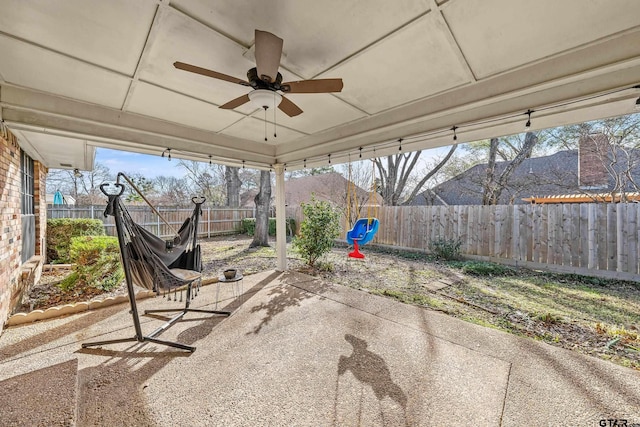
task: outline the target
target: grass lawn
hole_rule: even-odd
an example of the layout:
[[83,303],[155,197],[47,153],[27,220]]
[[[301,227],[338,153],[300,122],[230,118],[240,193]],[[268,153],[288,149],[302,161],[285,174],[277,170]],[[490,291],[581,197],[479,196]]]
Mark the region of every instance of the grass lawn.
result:
[[[640,370],[640,284],[636,283],[579,276],[554,274],[472,261],[438,262],[416,253],[384,250],[366,246],[363,250],[367,257],[364,261],[348,259],[347,248],[336,247],[319,261],[316,269],[310,270],[293,250],[288,250],[289,268],[316,275],[328,281],[399,300],[405,303],[423,306],[478,324],[499,329],[598,357]],[[204,274],[216,275],[227,266],[238,266],[245,274],[275,268],[275,248],[247,249],[251,239],[241,236],[202,241]]]

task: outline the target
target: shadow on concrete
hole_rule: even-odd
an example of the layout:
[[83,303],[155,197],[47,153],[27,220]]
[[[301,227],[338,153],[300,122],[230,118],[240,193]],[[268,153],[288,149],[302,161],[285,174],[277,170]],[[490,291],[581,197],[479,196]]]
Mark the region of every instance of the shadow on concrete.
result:
[[[260,323],[255,327],[253,331],[246,334],[257,334],[272,321],[274,317],[282,313],[289,308],[300,306],[301,302],[318,295],[326,290],[329,286],[319,282],[312,293],[293,284],[300,284],[299,276],[293,273],[285,273],[281,278],[281,282],[282,286],[275,287],[268,293],[269,301],[255,306],[251,308],[250,312],[255,313],[265,311],[265,314]],[[316,279],[310,278],[305,281],[311,282]]]
[[66,362],[61,363],[10,378],[0,382],[0,425],[5,426],[68,426],[75,425],[77,358]]
[[407,404],[407,396],[399,386],[393,382],[390,371],[384,359],[380,356],[366,349],[368,345],[366,341],[349,334],[345,334],[345,340],[351,344],[353,348],[352,354],[348,357],[340,356],[338,366],[338,376],[344,375],[348,371],[352,373],[357,380],[371,387],[377,399],[381,400],[387,396],[399,404],[402,408],[406,410]]
[[[122,310],[123,304],[117,304],[102,309],[85,313],[76,319],[65,324],[45,331],[41,333],[15,343],[6,347],[0,348],[0,362],[5,360],[27,352],[33,349],[67,336],[71,335],[84,329],[91,325],[106,319],[118,313]],[[19,328],[26,325],[11,327],[14,328]]]
[[[407,408],[408,400],[407,396],[400,386],[393,381],[391,373],[385,360],[379,355],[369,350],[367,341],[350,334],[345,334],[344,338],[352,347],[352,353],[348,356],[339,356],[336,384],[336,393],[334,405],[334,425],[354,424],[363,425],[371,423],[386,425],[408,425],[407,418]],[[379,420],[363,419],[364,413],[369,412],[366,408],[371,406],[367,402],[366,389],[370,389],[377,400]],[[362,387],[359,398],[355,399],[353,386],[348,386],[350,380],[340,381],[349,371]],[[397,408],[383,402],[388,398],[401,408],[399,412]]]
[[[148,426],[156,425],[148,409],[144,389],[149,386],[144,383],[176,357],[188,357],[193,353],[181,352],[151,343],[140,344],[136,343],[123,350],[115,350],[102,348],[90,349],[82,349],[77,352],[111,357],[99,365],[82,369],[78,375],[79,400],[78,411],[78,425],[125,425]],[[179,333],[175,341],[190,345],[209,335],[218,324],[227,317],[209,317],[200,323]],[[246,300],[278,277],[280,273],[273,273],[255,285],[241,296],[223,308],[223,310],[234,311]],[[184,407],[167,408],[167,412],[184,410]]]

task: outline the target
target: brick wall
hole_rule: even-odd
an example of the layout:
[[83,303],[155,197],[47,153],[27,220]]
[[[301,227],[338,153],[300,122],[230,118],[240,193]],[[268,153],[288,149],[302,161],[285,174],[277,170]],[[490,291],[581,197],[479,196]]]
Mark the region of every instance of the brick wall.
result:
[[605,164],[609,151],[609,142],[607,136],[599,133],[582,136],[579,141],[579,185],[581,189],[605,189],[608,187],[609,175],[606,169]]
[[47,167],[34,160],[34,208],[36,233],[35,240],[35,256],[23,264],[21,260],[22,240],[21,195],[21,180],[20,161],[22,153],[16,137],[0,121],[0,334],[6,320],[20,304],[24,294],[31,286],[39,281],[46,250],[46,183]]
[[20,160],[21,152],[17,140],[1,122],[0,124],[0,333],[6,320],[13,309],[12,300],[15,293],[19,291],[21,271],[21,219],[20,212],[21,206],[20,187],[21,183],[20,176]]

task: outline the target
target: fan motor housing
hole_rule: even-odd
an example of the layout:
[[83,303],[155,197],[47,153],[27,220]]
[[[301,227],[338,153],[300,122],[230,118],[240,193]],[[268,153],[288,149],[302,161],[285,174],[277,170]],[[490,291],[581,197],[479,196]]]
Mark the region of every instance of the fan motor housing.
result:
[[264,79],[259,77],[257,71],[255,67],[248,70],[247,75],[247,79],[252,87],[256,89],[281,90],[282,75],[278,71],[275,81],[271,82],[267,80],[268,76],[266,75]]

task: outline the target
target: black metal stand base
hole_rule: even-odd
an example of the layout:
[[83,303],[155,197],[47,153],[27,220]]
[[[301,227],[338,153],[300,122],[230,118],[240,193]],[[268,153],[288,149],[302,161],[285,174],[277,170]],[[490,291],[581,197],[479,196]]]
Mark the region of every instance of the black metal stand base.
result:
[[166,330],[181,319],[187,312],[198,312],[228,316],[232,313],[228,311],[209,310],[186,308],[181,309],[163,309],[145,310],[145,314],[153,313],[172,312],[179,311],[179,313],[177,314],[168,321],[148,335],[144,336],[142,334],[129,338],[116,339],[110,340],[86,343],[82,343],[82,348],[92,347],[127,342],[151,342],[185,350],[192,352],[195,351],[196,347],[175,342],[157,339],[155,337]]

